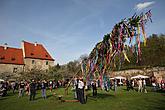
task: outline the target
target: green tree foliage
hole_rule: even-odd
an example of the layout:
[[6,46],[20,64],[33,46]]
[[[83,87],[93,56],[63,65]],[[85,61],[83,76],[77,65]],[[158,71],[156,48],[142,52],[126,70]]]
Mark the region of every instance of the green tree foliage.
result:
[[62,79],[62,74],[60,72],[61,66],[58,64],[54,66],[49,68],[48,75],[49,80],[50,79],[54,79],[57,80]]
[[50,67],[48,74],[49,78],[52,79],[58,80],[59,79],[63,79],[63,78],[67,79],[71,77],[73,77],[73,75],[77,73],[80,69],[80,65],[79,61],[75,60],[76,61],[71,61],[68,63],[64,65],[61,65],[57,64],[56,66]]
[[24,72],[19,73],[19,75],[18,79],[21,80],[29,80],[33,79],[37,80],[48,79],[48,77],[46,71],[39,69],[32,69],[32,70]]
[[[147,44],[145,47],[142,42],[141,45],[141,53],[142,51],[141,59],[138,64],[137,62],[136,64],[136,53],[132,53],[131,51],[128,51],[127,54],[131,62],[130,63],[125,61],[124,62],[122,68],[122,69],[137,68],[149,67],[160,66],[165,66],[165,35],[161,34],[161,35],[152,34],[148,39],[147,37]],[[131,49],[130,47],[129,49]]]

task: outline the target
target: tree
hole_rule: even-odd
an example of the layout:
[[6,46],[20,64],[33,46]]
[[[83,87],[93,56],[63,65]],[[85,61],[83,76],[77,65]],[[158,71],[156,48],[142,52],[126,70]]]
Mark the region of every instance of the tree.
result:
[[61,67],[58,63],[57,65],[54,66],[49,68],[49,70],[48,75],[49,79],[53,79],[57,80],[62,79],[62,76],[59,71]]
[[151,67],[158,66],[165,66],[165,35],[161,34],[162,35],[152,34],[151,36],[147,38],[147,44],[145,47],[142,42],[141,45],[141,50],[142,54],[141,59],[139,63],[136,63],[136,53],[127,52],[128,58],[129,58],[131,62],[130,63],[126,62],[125,61],[122,69],[137,68]]

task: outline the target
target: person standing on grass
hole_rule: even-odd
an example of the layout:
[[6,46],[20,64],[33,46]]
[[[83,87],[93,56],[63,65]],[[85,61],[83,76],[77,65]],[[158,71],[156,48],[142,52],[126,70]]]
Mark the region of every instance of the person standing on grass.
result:
[[116,93],[117,87],[117,79],[114,79],[114,90]]
[[11,87],[14,95],[16,88],[16,84],[14,80],[11,84]]
[[96,80],[94,80],[92,84],[93,94],[93,96],[97,96],[97,91]]
[[26,83],[25,89],[26,87],[25,91],[26,89],[26,95],[30,95],[30,84],[28,80]]
[[130,80],[130,89],[134,91],[134,80]]
[[51,80],[49,83],[50,92],[52,92],[53,84],[53,82]]
[[107,83],[108,90],[110,90],[111,86],[110,78],[109,80],[108,78]]
[[138,92],[142,92],[142,82],[141,77],[138,82]]
[[79,78],[77,78],[75,83],[76,89],[76,94],[77,100],[80,100],[80,97],[79,94],[80,96],[79,91],[78,85],[79,81]]
[[135,85],[135,80],[133,79],[131,84],[133,89],[134,89]]
[[46,98],[46,83],[44,79],[41,84],[41,90],[42,96],[45,100]]
[[78,83],[78,95],[79,93],[78,97],[79,95],[79,100],[81,104],[85,104],[84,93],[84,86],[85,88],[83,80],[81,77]]
[[128,79],[126,79],[126,83],[127,91],[131,90],[130,89],[130,84]]
[[36,84],[34,80],[32,80],[32,83],[30,85],[30,101],[35,99],[36,91]]
[[78,93],[78,82],[76,76],[74,79],[73,85],[74,87],[73,88],[75,89],[74,96],[75,99],[78,99],[77,93],[78,95],[77,91]]
[[24,94],[25,85],[23,81],[21,81],[19,85],[19,96],[17,97],[22,97]]
[[147,93],[146,87],[146,83],[145,79],[141,80],[143,81],[143,89],[144,93]]
[[105,91],[109,92],[108,91],[108,84],[107,79],[104,83],[104,87]]

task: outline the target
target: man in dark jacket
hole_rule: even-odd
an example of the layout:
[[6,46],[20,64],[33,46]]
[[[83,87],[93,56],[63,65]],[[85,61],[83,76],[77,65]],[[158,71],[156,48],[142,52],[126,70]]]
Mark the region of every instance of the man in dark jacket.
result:
[[30,85],[30,101],[35,99],[36,91],[36,84],[34,80],[32,80],[32,83]]
[[96,80],[94,80],[92,84],[93,94],[93,96],[97,96],[97,91]]

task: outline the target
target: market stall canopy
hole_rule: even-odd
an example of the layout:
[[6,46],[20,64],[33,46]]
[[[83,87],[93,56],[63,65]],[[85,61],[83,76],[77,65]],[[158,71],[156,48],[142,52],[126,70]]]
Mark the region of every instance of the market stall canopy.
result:
[[117,76],[109,79],[125,79],[126,81],[126,77],[121,76]]
[[0,79],[0,82],[4,82],[4,80],[2,79]]
[[113,78],[117,79],[126,79],[126,77],[120,76],[117,76]]
[[131,79],[135,79],[144,78],[149,78],[149,76],[139,75],[131,77]]

